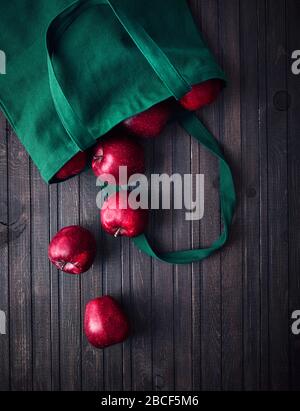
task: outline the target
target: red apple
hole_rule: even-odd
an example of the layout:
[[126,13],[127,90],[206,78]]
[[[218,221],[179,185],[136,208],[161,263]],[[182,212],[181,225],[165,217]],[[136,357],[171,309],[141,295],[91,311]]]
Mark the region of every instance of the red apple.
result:
[[96,242],[94,236],[85,228],[78,226],[70,226],[62,229],[54,236],[49,245],[48,252],[48,256],[50,260],[59,270],[72,274],[80,274],[85,272],[90,268],[94,261],[96,253]]
[[213,79],[193,86],[191,91],[184,96],[180,99],[180,104],[186,109],[190,111],[194,111],[198,110],[204,106],[212,103],[216,100],[220,93],[223,87],[223,82],[218,79]]
[[169,99],[153,106],[149,109],[124,121],[122,124],[123,126],[129,133],[139,137],[150,138],[156,137],[161,133],[168,122],[172,116],[173,112],[173,103],[171,99]]
[[117,184],[119,183],[119,167],[123,166],[127,168],[127,174],[128,178],[134,174],[145,172],[145,159],[143,147],[136,141],[132,138],[126,135],[122,135],[118,132],[115,132],[102,140],[96,145],[93,151],[92,168],[95,175],[106,180],[105,175],[109,174],[113,176]]
[[72,159],[63,166],[55,176],[56,180],[64,180],[68,178],[72,177],[82,172],[85,168],[87,163],[88,157],[87,153],[85,152],[79,152],[79,153],[75,155]]
[[116,300],[109,296],[104,296],[104,297],[93,299],[87,305],[85,310],[84,325],[85,334],[90,344],[91,344],[97,348],[103,348],[123,342],[129,335],[129,321]]
[[139,208],[135,210],[128,203],[128,199],[129,193],[126,191],[122,191],[112,194],[104,204],[101,213],[101,222],[102,226],[106,232],[116,237],[121,236],[132,237],[136,237],[144,232],[148,222],[148,210]]

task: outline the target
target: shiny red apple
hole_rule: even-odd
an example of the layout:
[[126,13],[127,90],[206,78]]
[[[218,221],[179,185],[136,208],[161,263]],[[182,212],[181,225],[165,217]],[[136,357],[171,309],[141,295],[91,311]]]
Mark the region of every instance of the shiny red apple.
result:
[[55,179],[60,180],[64,180],[68,178],[72,177],[82,172],[85,168],[87,164],[88,158],[88,156],[86,152],[80,152],[77,154],[68,162],[61,168],[55,176]]
[[140,137],[148,138],[152,138],[158,136],[162,132],[166,125],[172,117],[174,105],[172,99],[169,99],[164,101],[153,106],[147,110],[126,120],[122,122],[123,127],[131,134]]
[[114,132],[99,142],[93,149],[92,168],[95,175],[105,180],[108,174],[113,176],[117,184],[119,183],[119,168],[122,166],[127,168],[127,178],[135,174],[142,173],[145,171],[145,157],[143,147],[136,141],[132,138],[126,135],[122,135],[120,130]]
[[116,300],[109,296],[104,296],[104,297],[93,299],[87,305],[85,310],[84,325],[84,330],[89,343],[98,348],[103,348],[123,342],[129,335],[129,321]]
[[212,103],[216,100],[220,93],[223,87],[223,82],[218,79],[213,79],[193,86],[191,91],[189,92],[180,99],[180,104],[186,109],[190,111],[195,111],[207,105]]
[[91,232],[84,228],[79,226],[70,226],[62,229],[54,236],[49,245],[48,252],[48,256],[50,260],[59,270],[72,274],[80,274],[85,272],[90,268],[94,261],[96,253],[96,242],[94,237]]
[[126,191],[122,191],[112,194],[104,204],[101,213],[101,222],[102,226],[106,232],[116,237],[120,236],[135,237],[141,234],[145,231],[148,221],[148,210],[139,208],[135,209],[133,208],[128,200],[129,193]]

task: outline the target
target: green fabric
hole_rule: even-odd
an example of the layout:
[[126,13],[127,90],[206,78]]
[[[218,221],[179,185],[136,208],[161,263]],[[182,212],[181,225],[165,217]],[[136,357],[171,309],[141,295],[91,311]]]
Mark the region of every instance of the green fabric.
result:
[[[5,43],[8,60],[8,75],[0,77],[0,105],[46,181],[50,182],[57,171],[79,151],[89,148],[99,138],[120,122],[172,96],[178,99],[191,89],[192,85],[214,78],[226,79],[224,75],[198,33],[185,0],[153,0],[149,1],[129,0],[90,0],[71,2],[62,0],[33,5],[31,0],[14,0],[0,5],[0,20],[2,31],[0,35],[0,46]],[[155,258],[174,264],[184,264],[200,260],[209,256],[226,242],[235,207],[235,193],[231,173],[216,141],[192,113],[183,113],[179,119],[184,128],[220,160],[220,201],[224,227],[223,235],[208,249],[177,252],[160,255],[154,252],[144,236],[134,239],[135,244],[143,251]]]
[[[33,2],[29,0],[0,1],[0,48],[7,53],[7,75],[0,75],[0,106],[46,181],[49,182],[59,169],[78,152],[92,146],[97,139],[123,120],[148,108],[172,95],[135,44],[114,13],[112,6],[121,10],[135,26],[139,26],[157,44],[174,67],[174,72],[179,72],[186,84],[177,90],[177,96],[184,93],[187,86],[212,78],[226,79],[198,32],[185,0],[119,0],[110,5],[105,1],[83,1],[57,0]],[[46,34],[50,24],[48,40],[54,71],[63,91],[61,97],[65,106],[69,106],[80,130],[76,130],[77,139],[70,123],[67,127],[63,120],[61,110],[56,111],[58,102],[53,102],[48,74]],[[63,11],[70,7],[69,13]]]

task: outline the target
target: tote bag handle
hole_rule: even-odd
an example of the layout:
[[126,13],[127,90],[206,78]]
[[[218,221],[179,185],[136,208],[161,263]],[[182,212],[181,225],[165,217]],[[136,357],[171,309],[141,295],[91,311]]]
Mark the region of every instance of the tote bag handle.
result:
[[[191,87],[176,69],[162,50],[147,33],[142,26],[126,15],[124,4],[120,8],[120,2],[113,0],[90,0],[82,1],[78,0],[67,8],[52,21],[47,31],[48,66],[50,87],[55,107],[60,119],[68,134],[81,150],[84,150],[93,144],[98,137],[91,134],[78,117],[64,93],[55,74],[52,62],[52,56],[57,43],[64,32],[81,13],[89,7],[104,4],[108,5],[146,59],[163,83],[177,100],[189,91]],[[148,255],[161,261],[173,264],[187,264],[205,259],[219,249],[227,242],[236,204],[236,196],[232,174],[229,166],[216,140],[207,129],[195,115],[182,109],[179,115],[179,121],[183,128],[219,160],[220,184],[220,205],[223,224],[223,231],[219,238],[208,248],[164,253],[158,253],[154,251],[144,234],[133,239],[136,246]]]

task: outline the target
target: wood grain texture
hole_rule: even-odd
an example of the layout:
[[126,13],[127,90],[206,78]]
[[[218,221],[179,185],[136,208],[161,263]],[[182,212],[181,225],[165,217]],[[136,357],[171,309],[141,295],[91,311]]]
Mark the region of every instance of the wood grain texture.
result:
[[[101,237],[99,237],[100,217],[100,213],[96,206],[96,197],[99,188],[96,185],[96,179],[91,171],[80,175],[80,224],[91,231],[95,237],[97,244],[97,257],[92,267],[86,275],[81,277],[81,320],[83,323],[84,317],[85,305],[92,299],[99,297],[105,292],[103,289],[103,258],[105,251]],[[104,388],[104,363],[103,352],[97,350],[90,345],[85,337],[84,333],[81,333],[82,337],[82,389],[85,391],[96,391]]]
[[[259,41],[258,36],[259,32],[257,14],[257,1],[251,3],[241,2],[240,17],[241,15],[240,26],[244,28],[241,32],[241,71],[240,76],[241,80],[241,103],[242,165],[241,176],[242,180],[241,191],[241,202],[243,221],[243,302],[244,306],[243,321],[244,371],[244,386],[246,390],[258,390],[260,386],[260,344],[261,340],[260,329],[261,324],[260,315],[261,306],[260,295],[260,227],[259,223],[260,219],[260,161],[258,148],[259,144],[259,112],[258,47]],[[248,64],[250,59],[253,64]]]
[[[300,302],[300,284],[299,265],[300,257],[299,250],[300,236],[298,228],[300,224],[299,202],[300,182],[299,151],[300,153],[300,128],[298,116],[300,111],[300,84],[299,77],[293,75],[290,69],[290,57],[294,51],[299,49],[299,30],[300,2],[287,1],[287,19],[289,23],[287,29],[288,40],[287,49],[288,81],[287,87],[289,95],[291,96],[291,106],[288,112],[288,182],[289,222],[289,317],[294,311],[299,310]],[[290,362],[290,387],[294,390],[300,390],[300,336],[290,335],[290,354],[289,358]]]
[[287,45],[286,24],[286,2],[275,2],[267,1],[267,52],[268,74],[268,113],[267,127],[268,150],[268,200],[269,204],[268,212],[269,248],[269,291],[270,299],[269,303],[270,359],[270,388],[274,390],[281,390],[289,388],[288,334],[289,330],[288,295],[288,206],[287,186],[288,182],[287,173],[287,122],[288,118],[286,110],[281,110],[275,103],[275,96],[280,92],[287,90],[287,70],[286,49]]
[[[241,178],[241,135],[240,90],[240,32],[241,28],[240,21],[240,2],[235,0],[220,1],[220,39],[222,54],[223,66],[229,80],[229,87],[225,90],[223,100],[223,115],[221,127],[222,142],[226,156],[231,165],[235,179],[235,185],[239,199],[232,231],[231,240],[222,253],[221,258],[222,288],[222,389],[227,390],[239,390],[243,388],[243,351],[242,344],[243,340],[242,319],[243,308],[242,293],[243,282],[242,277],[243,270],[242,253],[242,227],[241,204],[240,200],[242,183]],[[234,289],[235,299],[231,298]]]
[[[143,255],[128,239],[124,239],[123,244],[127,245],[129,253],[129,270],[128,274],[130,278],[130,304],[128,307],[128,312],[131,316],[132,329],[133,333],[131,340],[131,367],[127,370],[123,369],[123,376],[126,372],[131,372],[131,389],[137,391],[150,390],[154,389],[153,376],[153,337],[152,330],[154,321],[152,311],[153,279],[153,263],[151,259]],[[146,169],[148,173],[154,169],[154,142],[145,141],[146,159]],[[153,223],[153,217],[150,216],[149,231],[152,239]]]
[[[192,286],[191,265],[174,266],[174,341],[175,347],[174,351],[175,359],[175,390],[184,391],[190,390],[192,386],[192,290]],[[173,147],[173,171],[182,175],[191,174],[191,169],[190,155],[191,145],[190,137],[178,127],[174,134]],[[185,218],[186,210],[175,210],[173,221],[173,242],[174,250],[183,250],[191,248],[191,223]]]
[[[122,289],[121,246],[121,239],[117,239],[105,234],[103,237],[102,247],[103,247],[103,291],[104,295],[111,295],[119,301],[122,299]],[[122,381],[123,368],[122,370],[122,345],[119,344],[109,348],[104,351],[104,373],[105,389],[115,391],[122,390],[123,386]]]
[[[60,274],[53,264],[49,263],[50,271],[50,292],[51,326],[51,376],[52,390],[57,392],[60,388],[60,329],[59,312],[60,308],[59,297],[59,282]],[[58,185],[53,185],[49,187],[49,238],[48,243],[49,243],[58,230]]]
[[152,312],[151,293],[152,285],[151,260],[143,255],[135,248],[131,248],[130,252],[131,258],[131,274],[132,278],[131,289],[131,310],[132,330],[134,334],[132,338],[131,360],[132,364],[132,390],[138,391],[149,390],[153,390],[152,369],[153,371],[152,356]]
[[[193,270],[195,279],[200,276],[200,284],[197,295],[194,287],[194,297],[200,304],[198,308],[200,316],[194,326],[194,335],[199,334],[198,327],[200,328],[200,342],[195,338],[194,343],[194,347],[200,346],[201,369],[200,381],[203,390],[221,390],[221,341],[222,335],[221,326],[221,277],[220,254],[216,254],[209,259],[204,261],[200,264],[194,264]],[[205,211],[203,220],[198,224],[194,222],[194,226],[198,226],[198,231],[194,228],[194,240],[193,244],[194,248],[210,246],[220,235],[220,219],[218,183],[218,161],[196,142],[192,140],[192,167],[193,173],[202,173],[205,178]],[[194,14],[197,19],[198,25],[202,28],[206,41],[217,57],[220,63],[219,5],[217,1],[204,1],[200,2],[194,1],[195,10]],[[215,105],[200,111],[199,115],[207,126],[216,137],[220,139],[220,113],[221,103],[219,100]],[[194,156],[195,152],[200,154]],[[195,270],[197,266],[199,273]]]
[[41,391],[51,390],[52,386],[51,381],[51,301],[50,272],[49,262],[45,250],[45,246],[49,239],[49,188],[40,178],[39,173],[35,166],[31,167],[31,256],[32,262],[31,266],[32,278],[32,347],[34,355],[33,358],[33,389]]
[[[152,260],[137,250],[128,239],[113,239],[101,231],[96,196],[99,188],[91,171],[62,184],[48,187],[43,181],[2,114],[0,120],[0,307],[7,315],[7,335],[0,335],[0,390],[114,390],[248,390],[300,390],[300,338],[291,333],[291,314],[300,308],[299,243],[300,216],[299,209],[300,175],[299,144],[300,77],[291,73],[291,53],[299,48],[299,26],[300,6],[298,0],[188,0],[196,23],[228,76],[229,82],[221,98],[213,105],[196,113],[220,142],[233,169],[238,195],[238,207],[229,244],[220,252],[202,263],[175,267]],[[217,161],[175,123],[168,126],[160,138],[144,142],[148,173],[203,173],[205,180],[205,212],[202,221],[185,222],[184,210],[152,211],[148,234],[155,246],[162,251],[209,246],[218,236],[221,229],[219,202]],[[103,351],[95,349],[88,344],[82,329],[85,306],[89,300],[108,293],[120,301],[131,321],[132,335],[126,342]],[[97,240],[98,252],[96,260],[89,272],[80,277],[60,273],[47,261],[48,242],[60,228],[72,224],[80,224],[93,232]]]
[[[152,332],[153,354],[153,388],[158,391],[174,389],[175,358],[174,335],[174,289],[173,266],[153,261],[152,264]],[[154,141],[154,146],[152,162],[152,168],[153,172],[158,174],[163,170],[171,176],[173,167],[173,154],[174,139],[179,138],[176,134],[177,129],[176,125],[171,125],[161,138]],[[152,214],[151,218],[155,235],[154,243],[161,252],[172,250],[174,238],[173,230],[174,218],[174,212],[169,210],[155,210]]]
[[264,390],[268,390],[270,377],[269,368],[269,253],[268,240],[269,236],[267,220],[268,216],[268,159],[267,152],[268,148],[267,135],[267,34],[266,17],[267,13],[266,6],[266,2],[257,1],[257,8],[258,32],[258,63],[257,84],[259,105],[258,112],[259,155],[260,183],[260,220],[259,224],[260,234],[260,251],[259,255],[260,261],[260,302],[261,306],[260,315],[261,319],[260,332],[261,336],[260,349],[260,389]]
[[[201,367],[202,363],[201,358],[201,323],[200,319],[201,313],[201,294],[200,290],[201,284],[201,265],[198,263],[193,263],[191,269],[191,292],[192,314],[191,312],[192,332],[191,350],[192,360],[192,388],[195,390],[200,390],[201,386]],[[191,159],[190,161],[191,173],[195,175],[200,173],[200,145],[191,137],[190,150],[190,155]],[[200,248],[200,226],[199,221],[191,221],[191,248]],[[201,19],[201,1],[188,1],[194,18],[198,25],[200,25]]]
[[[60,335],[60,389],[64,391],[76,390],[80,390],[82,385],[82,374],[81,359],[82,355],[81,344],[82,326],[81,317],[81,280],[79,276],[69,274],[59,273],[59,313]],[[65,226],[76,225],[80,223],[80,215],[79,176],[60,184],[58,190],[58,219],[59,229]]]
[[31,390],[33,387],[33,377],[32,356],[33,352],[32,335],[32,282],[31,259],[31,214],[30,165],[28,156],[12,131],[9,128],[8,143],[8,189],[9,229],[9,250],[10,314],[9,318],[10,340],[11,344],[10,353],[12,360],[10,366],[11,389],[21,391]]
[[0,335],[0,356],[1,360],[0,373],[0,391],[7,391],[10,387],[10,341],[9,318],[9,253],[9,220],[8,197],[8,166],[7,137],[7,122],[1,113],[0,116],[0,190],[1,194],[0,205],[0,259],[1,269],[0,308],[6,315],[6,335]]

